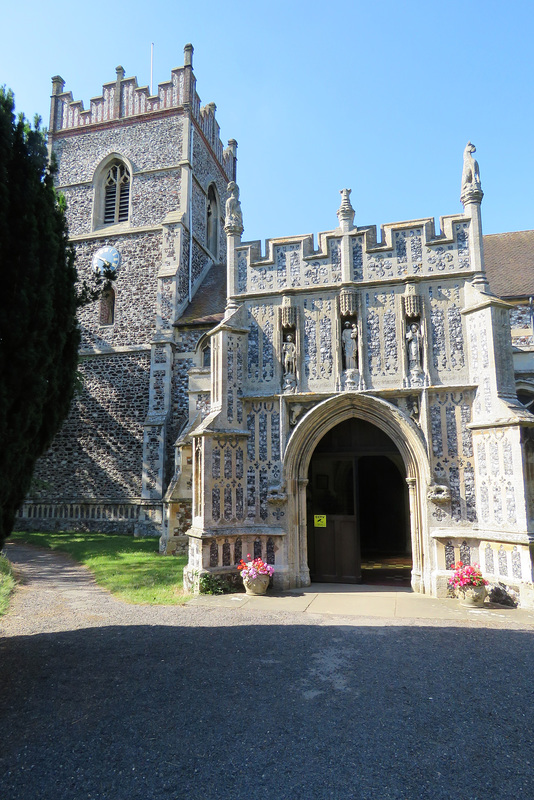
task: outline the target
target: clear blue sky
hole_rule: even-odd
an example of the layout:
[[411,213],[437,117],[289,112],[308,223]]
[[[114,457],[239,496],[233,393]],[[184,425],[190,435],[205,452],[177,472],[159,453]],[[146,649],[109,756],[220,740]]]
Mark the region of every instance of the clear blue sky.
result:
[[31,0],[11,4],[2,16],[10,35],[4,35],[0,55],[0,81],[14,90],[17,109],[32,117],[37,111],[47,125],[52,75],[61,74],[75,98],[87,104],[114,75],[119,63],[143,85],[150,79],[150,42],[155,43],[154,84],[169,79],[171,69],[183,63],[183,44],[193,43],[197,89],[203,104],[215,101],[223,140],[238,139],[238,173],[247,239],[315,232],[336,227],[340,188],[351,187],[357,225],[372,224],[461,212],[459,197],[463,147],[469,139],[476,144],[484,192],[483,221],[485,233],[534,228],[533,190],[534,178],[532,75],[534,3],[515,0],[451,2],[338,0],[332,3],[296,0],[237,0],[230,2],[167,0],[76,3],[63,0],[46,4]]

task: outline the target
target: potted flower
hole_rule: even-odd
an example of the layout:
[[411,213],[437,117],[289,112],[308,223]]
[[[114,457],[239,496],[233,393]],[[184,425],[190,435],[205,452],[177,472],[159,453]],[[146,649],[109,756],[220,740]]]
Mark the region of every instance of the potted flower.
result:
[[459,599],[461,605],[468,606],[481,606],[484,602],[488,582],[482,575],[479,564],[465,565],[460,561],[453,565],[454,573],[453,577],[449,579],[449,584],[455,591],[456,595]]
[[[242,559],[237,568],[241,573],[246,593],[250,595],[262,595],[266,593],[270,579],[274,571],[274,567],[264,563],[262,559],[259,557],[246,562]],[[247,553],[247,558],[251,560],[251,555]]]

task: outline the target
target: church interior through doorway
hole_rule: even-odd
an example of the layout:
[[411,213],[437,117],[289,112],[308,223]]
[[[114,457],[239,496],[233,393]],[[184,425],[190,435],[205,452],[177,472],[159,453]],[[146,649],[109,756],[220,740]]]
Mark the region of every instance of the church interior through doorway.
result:
[[357,418],[350,418],[329,430],[317,445],[311,459],[308,476],[307,500],[308,564],[312,581],[339,583],[367,583],[409,586],[412,566],[408,489],[404,464],[400,452],[388,435],[371,423]]

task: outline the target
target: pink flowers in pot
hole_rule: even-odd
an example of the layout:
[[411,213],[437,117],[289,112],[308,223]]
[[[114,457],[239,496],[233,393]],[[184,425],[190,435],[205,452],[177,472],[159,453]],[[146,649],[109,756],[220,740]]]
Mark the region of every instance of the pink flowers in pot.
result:
[[481,570],[479,564],[465,565],[460,561],[452,566],[455,571],[453,576],[448,581],[450,586],[456,589],[460,589],[471,586],[477,587],[487,585],[488,581],[482,576]]
[[[241,575],[243,579],[254,579],[260,575],[267,575],[272,576],[274,572],[274,567],[265,563],[260,557],[244,562],[242,558],[237,568],[241,571]],[[247,553],[247,558],[251,559],[251,555]]]

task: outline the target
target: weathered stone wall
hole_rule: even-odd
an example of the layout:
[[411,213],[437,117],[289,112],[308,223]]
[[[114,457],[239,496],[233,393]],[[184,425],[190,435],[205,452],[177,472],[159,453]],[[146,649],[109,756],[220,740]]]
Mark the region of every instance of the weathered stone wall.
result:
[[530,305],[526,304],[522,305],[518,305],[510,311],[510,323],[513,345],[521,348],[534,346],[533,327],[533,312]]
[[116,534],[131,535],[135,533],[140,509],[138,505],[122,503],[109,503],[97,501],[79,501],[71,503],[51,503],[44,502],[27,502],[20,511],[15,526],[15,530],[32,530],[49,531],[60,530],[93,531]]
[[97,168],[103,159],[111,153],[117,153],[128,159],[132,165],[134,173],[176,167],[183,158],[183,117],[178,113],[173,115],[149,120],[134,121],[92,130],[80,130],[74,135],[54,136],[54,151],[58,164],[57,183],[61,188],[79,183],[92,182]]
[[83,334],[82,348],[101,348],[107,346],[136,346],[150,342],[155,333],[157,282],[157,275],[161,259],[161,234],[155,232],[104,238],[76,243],[77,266],[80,279],[89,278],[92,268],[92,257],[101,246],[110,245],[118,249],[121,255],[121,262],[114,285],[116,294],[115,307],[115,323],[110,326],[100,326],[99,321],[99,301],[79,310],[79,319]]
[[[131,181],[131,210],[130,223],[132,227],[152,226],[160,224],[168,213],[180,209],[181,169],[156,173],[136,174]],[[65,197],[67,204],[67,212],[69,231],[70,236],[79,236],[90,233],[93,229],[92,223],[93,207],[96,185],[82,186],[63,187],[61,191]]]
[[176,211],[180,209],[181,169],[156,173],[151,173],[134,176],[131,187],[132,204],[131,225],[136,226],[151,226],[160,224],[169,212]]
[[[227,187],[228,179],[223,173],[215,158],[212,156],[204,140],[195,127],[193,146],[193,168],[196,181],[206,195],[210,184],[214,183],[217,189],[218,196],[220,203],[220,214],[224,216],[224,209],[227,196]],[[194,217],[194,226],[197,230],[197,223],[201,222],[200,218]],[[196,211],[202,213],[199,205]]]
[[196,350],[199,340],[209,329],[209,326],[200,328],[178,330],[176,337],[176,352],[182,354],[188,353],[192,355]]
[[466,525],[477,521],[475,480],[472,433],[468,426],[471,420],[473,397],[473,392],[466,390],[431,392],[429,396],[431,465],[435,482],[450,487],[451,503],[440,505],[430,504],[433,521],[441,525]]
[[[222,173],[221,168],[206,144],[200,132],[195,127],[193,143],[193,166],[194,178],[192,186],[192,217],[193,221],[192,276],[193,292],[197,288],[199,281],[208,266],[213,260],[207,251],[207,198],[209,186],[213,183],[216,188],[219,206],[218,228],[219,232],[218,243],[218,253],[213,253],[217,260],[224,263],[226,259],[226,237],[224,231],[224,217],[225,205],[228,195],[227,191],[228,177]],[[188,248],[185,257],[189,258]]]
[[143,425],[148,406],[148,392],[150,361],[150,352],[146,351],[92,357],[81,360],[80,369],[83,380],[83,389],[73,402],[68,418],[46,454],[37,462],[35,477],[39,487],[33,496],[37,499],[58,502],[89,499],[116,501],[138,498],[141,492]]
[[92,185],[80,185],[76,186],[63,187],[59,190],[65,197],[67,209],[68,230],[70,236],[77,236],[89,233],[92,229],[92,219],[93,209],[94,189]]
[[167,428],[166,457],[167,467],[166,474],[170,480],[174,472],[174,464],[175,454],[174,445],[180,431],[187,420],[188,416],[188,372],[194,363],[193,358],[175,354],[172,375],[171,404],[171,410],[170,419]]

